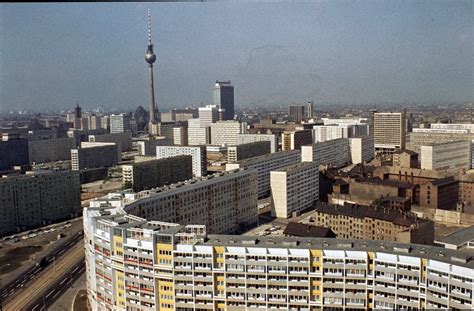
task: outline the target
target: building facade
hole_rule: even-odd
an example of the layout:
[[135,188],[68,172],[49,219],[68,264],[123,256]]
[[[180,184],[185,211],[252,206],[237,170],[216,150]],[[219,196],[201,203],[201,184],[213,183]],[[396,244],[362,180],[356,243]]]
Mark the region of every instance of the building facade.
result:
[[118,147],[120,152],[131,151],[132,149],[132,133],[130,132],[126,132],[122,133],[104,134],[92,135],[88,135],[88,141],[91,142],[104,142],[115,143]]
[[226,171],[229,171],[241,168],[251,168],[256,170],[258,178],[257,189],[258,197],[262,198],[270,196],[271,192],[270,181],[270,173],[271,171],[280,169],[284,167],[296,164],[301,162],[301,152],[298,150],[293,150],[291,151],[283,151],[261,156],[239,161],[235,163],[230,163],[226,164]]
[[211,144],[216,145],[235,145],[238,143],[237,136],[241,134],[246,134],[247,129],[247,125],[245,122],[241,123],[242,122],[231,120],[226,121],[218,121],[210,125],[211,137]]
[[420,159],[421,169],[432,170],[440,170],[452,173],[457,173],[463,170],[467,170],[471,168],[471,143],[467,141],[451,141],[453,142],[440,143],[421,146],[421,150]]
[[29,146],[27,138],[19,138],[18,135],[3,135],[3,139],[0,142],[0,171],[12,169],[13,166],[22,165],[29,165]]
[[290,105],[288,109],[288,114],[291,119],[296,123],[301,123],[302,120],[305,115],[305,107],[301,105]]
[[351,163],[355,164],[367,162],[373,159],[375,155],[374,144],[373,137],[369,136],[363,136],[361,137],[353,138],[349,138],[349,145],[351,156]]
[[157,159],[167,158],[182,155],[191,155],[192,159],[193,175],[197,177],[201,177],[207,175],[207,154],[205,146],[194,146],[196,147],[188,146],[156,146],[156,155]]
[[240,144],[233,146],[229,146],[227,149],[227,158],[229,163],[235,162],[246,159],[254,157],[260,156],[271,153],[271,143],[268,141],[258,141],[260,142],[255,142]]
[[319,198],[319,165],[313,162],[304,162],[272,171],[270,178],[273,207],[272,212],[272,216],[279,218],[290,218],[294,213],[298,214],[306,209],[313,207],[315,203]]
[[219,235],[207,235],[205,226],[189,225],[151,221],[121,212],[109,205],[85,208],[84,221],[87,287],[89,301],[93,310],[202,310],[320,310],[328,308],[349,309],[456,309],[473,308],[474,262],[470,254],[432,246],[363,240],[347,240],[320,238],[258,237]]
[[82,142],[80,148],[75,149],[71,149],[71,164],[72,170],[79,170],[91,168],[108,167],[117,165],[120,160],[119,155],[120,153],[116,144],[114,143],[104,143],[86,142]]
[[277,151],[278,151],[278,139],[276,135],[272,134],[240,134],[238,135],[237,136],[237,144],[242,144],[255,142],[260,141],[269,141],[270,143],[270,152],[273,153]]
[[194,146],[205,145],[210,143],[210,126],[201,126],[201,122],[200,119],[189,119],[188,122],[187,134],[188,138],[188,143],[190,146]]
[[31,140],[28,142],[29,158],[31,164],[60,161],[69,160],[71,159],[71,149],[76,148],[75,139],[68,137],[62,138],[47,139],[37,140]]
[[327,165],[335,167],[343,166],[351,163],[351,155],[349,141],[350,140],[342,138],[340,139],[336,139],[314,144],[301,147],[301,153],[302,161],[307,162],[315,162],[319,165]]
[[130,123],[131,119],[129,115],[127,114],[121,114],[117,115],[113,114],[109,116],[110,122],[110,133],[124,133],[130,131],[131,131],[131,127]]
[[292,150],[301,149],[301,147],[305,145],[309,145],[313,143],[313,136],[312,130],[306,130],[286,131],[282,133],[282,150],[286,151],[287,150]]
[[79,173],[71,171],[58,171],[56,172],[39,172],[0,178],[0,195],[1,199],[0,208],[0,235],[13,233],[48,224],[53,222],[72,218],[81,214]]
[[376,151],[387,152],[393,152],[398,149],[405,149],[406,121],[406,117],[405,113],[381,112],[377,112],[373,114],[374,120],[374,143]]
[[234,120],[234,87],[232,86],[230,81],[216,81],[214,85],[213,92],[213,103],[223,110],[223,120]]
[[124,185],[131,188],[135,191],[142,191],[142,190],[154,188],[190,179],[193,177],[192,162],[192,156],[188,155],[182,155],[173,157],[143,161],[129,165],[123,165],[122,168]]

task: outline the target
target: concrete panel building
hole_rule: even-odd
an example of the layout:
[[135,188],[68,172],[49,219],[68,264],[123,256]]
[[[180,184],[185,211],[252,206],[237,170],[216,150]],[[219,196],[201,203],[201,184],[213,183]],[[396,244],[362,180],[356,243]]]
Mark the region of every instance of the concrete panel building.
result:
[[271,145],[270,141],[260,141],[256,142],[241,144],[234,146],[229,146],[227,149],[227,158],[229,163],[236,162],[242,160],[267,154],[269,154],[271,150]]
[[270,181],[270,173],[271,171],[280,169],[284,167],[296,164],[301,162],[301,152],[298,150],[293,150],[291,151],[283,151],[261,156],[239,161],[235,163],[230,163],[226,164],[226,171],[242,168],[251,168],[256,170],[258,179],[257,185],[258,191],[258,197],[262,198],[270,196],[271,192]]
[[191,155],[192,159],[193,175],[197,177],[201,177],[207,175],[207,155],[205,146],[156,146],[156,155],[157,159],[167,158],[182,155]]
[[0,143],[0,171],[5,170],[10,170],[13,166],[22,165],[29,165],[29,149],[28,140],[24,138],[19,138],[18,135],[4,134],[2,140]]
[[276,135],[272,134],[241,134],[237,135],[237,144],[242,144],[260,141],[269,141],[270,145],[271,153],[278,151],[278,138]]
[[272,212],[272,216],[279,218],[290,218],[294,213],[297,214],[313,206],[315,202],[319,199],[319,165],[313,162],[303,162],[294,165],[285,167],[277,170],[271,171],[271,187],[273,207]]
[[234,145],[238,144],[237,136],[241,134],[246,134],[247,128],[246,130],[247,125],[245,122],[241,123],[242,122],[231,120],[226,121],[218,121],[214,123],[210,124],[211,138],[211,144],[216,145]]
[[127,187],[132,188],[135,192],[154,188],[191,179],[193,178],[192,161],[192,157],[189,155],[182,155],[173,157],[143,161],[129,165],[122,165],[123,179],[123,184]]
[[441,143],[421,146],[420,163],[422,169],[431,170],[441,170],[453,173],[457,173],[463,170],[467,170],[471,168],[471,143],[467,141],[452,141],[454,142]]
[[187,134],[188,136],[188,143],[190,146],[194,146],[205,145],[210,143],[210,127],[208,126],[201,126],[201,122],[200,119],[189,119],[188,122]]
[[188,144],[188,134],[187,127],[181,126],[177,127],[174,127],[173,130],[173,141],[174,145],[183,146],[187,146]]
[[71,162],[72,170],[80,170],[90,168],[109,167],[117,165],[120,160],[119,155],[120,153],[116,144],[114,143],[82,142],[80,148],[75,149],[71,149]]
[[285,131],[282,135],[282,150],[292,150],[301,149],[302,146],[312,144],[313,142],[312,130],[307,130]]
[[336,139],[311,145],[303,146],[302,145],[301,150],[302,162],[315,162],[319,165],[329,165],[334,167],[338,167],[346,165],[351,163],[351,153],[348,139],[340,138],[342,139]]
[[8,177],[0,178],[0,235],[13,233],[48,224],[77,216],[81,214],[79,173],[71,171],[49,171],[45,172],[29,172],[25,175],[13,175]]
[[398,149],[405,149],[406,120],[406,113],[381,112],[377,112],[373,114],[374,124],[374,143],[376,151],[385,152],[393,152]]
[[93,310],[119,309],[164,310],[185,310],[191,308],[211,310],[318,310],[329,308],[350,309],[458,309],[473,308],[472,288],[474,283],[474,261],[469,253],[425,245],[397,243],[386,241],[328,239],[324,238],[257,237],[246,236],[208,235],[204,226],[170,223],[147,220],[146,208],[138,216],[128,215],[115,206],[116,201],[97,202],[85,209],[84,219],[87,289],[89,301]]
[[88,135],[87,141],[92,142],[103,142],[116,143],[120,152],[132,151],[132,133],[130,132],[126,132],[124,133],[103,134],[93,135]]
[[172,142],[164,137],[155,137],[155,139],[149,140],[141,140],[137,142],[138,149],[139,153],[139,155],[146,156],[151,156],[156,157],[156,147],[159,146],[168,146],[172,145]]
[[29,156],[30,164],[60,161],[67,160],[71,160],[71,149],[76,148],[76,143],[74,138],[66,137],[62,138],[49,139],[35,140],[30,140],[28,143]]
[[350,138],[366,136],[369,134],[368,125],[366,124],[343,124],[339,125],[333,124],[335,125],[321,125],[313,126],[313,140],[315,143],[319,142],[323,142],[329,140],[341,138]]
[[362,136],[364,137],[349,138],[349,145],[351,156],[351,163],[355,164],[367,162],[373,159],[375,155],[374,144],[373,137],[369,136]]
[[121,114],[117,115],[113,114],[109,116],[110,122],[110,132],[111,134],[116,133],[123,133],[131,131],[131,125],[130,123],[131,119],[130,115],[126,114]]
[[302,105],[290,105],[288,109],[288,114],[291,120],[295,122],[296,123],[301,123],[302,120],[305,115],[305,107]]

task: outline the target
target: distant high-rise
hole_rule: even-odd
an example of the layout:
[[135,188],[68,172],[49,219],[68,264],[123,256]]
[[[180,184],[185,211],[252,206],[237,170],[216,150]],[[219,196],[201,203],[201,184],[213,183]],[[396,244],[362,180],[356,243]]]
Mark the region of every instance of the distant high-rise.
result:
[[130,118],[131,120],[130,115],[126,114],[117,114],[119,115],[112,114],[110,117],[110,133],[123,133],[129,131],[131,131]]
[[388,113],[375,113],[373,118],[374,142],[376,151],[387,152],[393,152],[398,149],[405,149],[406,121],[406,116],[404,112],[398,113],[386,112]]
[[230,81],[216,81],[213,90],[213,98],[214,104],[219,106],[220,108],[226,110],[222,113],[223,115],[223,120],[234,120],[234,87],[232,86]]
[[289,116],[294,119],[292,120],[296,123],[301,123],[302,119],[303,121],[304,111],[304,106],[298,105],[292,105],[290,106],[289,107]]
[[313,118],[314,114],[314,110],[313,101],[311,100],[310,99],[307,103],[307,116],[309,119]]
[[82,111],[81,107],[77,104],[74,110],[75,118],[82,118]]
[[152,41],[151,38],[151,17],[149,9],[148,12],[148,46],[146,54],[145,59],[148,64],[149,79],[150,85],[150,98],[149,107],[150,111],[149,126],[149,132],[152,133],[154,128],[159,121],[159,113],[155,101],[154,87],[153,68],[153,64],[156,60],[156,55],[154,54]]

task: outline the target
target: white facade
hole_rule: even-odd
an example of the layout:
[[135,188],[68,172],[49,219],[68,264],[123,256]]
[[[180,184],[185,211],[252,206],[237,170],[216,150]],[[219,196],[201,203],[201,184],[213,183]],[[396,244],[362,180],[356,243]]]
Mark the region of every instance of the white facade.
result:
[[123,133],[129,131],[131,131],[130,120],[130,116],[123,114],[118,115],[112,114],[110,117],[110,133]]
[[210,143],[210,127],[206,126],[207,127],[201,127],[200,123],[201,124],[199,119],[189,119],[188,122],[188,126],[187,130],[188,134],[188,143],[190,146],[194,146],[205,145]]
[[335,125],[350,124],[358,124],[365,123],[367,122],[367,118],[364,118],[357,117],[353,118],[322,118],[324,125],[332,125],[337,124]]
[[466,130],[471,133],[474,133],[474,124],[469,123],[463,124],[447,124],[437,123],[434,123],[430,124],[430,129],[449,130]]
[[351,154],[349,144],[349,140],[345,138],[336,139],[307,146],[302,146],[301,151],[302,162],[315,162],[319,165],[330,165],[334,167],[338,167],[346,165],[351,163]]
[[271,188],[270,185],[270,173],[271,171],[280,169],[284,167],[296,164],[301,162],[301,150],[292,150],[290,151],[282,151],[266,155],[243,160],[236,163],[230,163],[226,164],[226,171],[242,168],[251,168],[257,170],[258,182],[258,198],[269,197]]
[[270,143],[271,153],[275,153],[278,149],[278,140],[275,134],[240,134],[238,135],[237,136],[237,144],[242,144],[260,141],[270,141]]
[[313,137],[314,143],[321,142],[334,139],[342,138],[346,138],[359,137],[368,135],[368,124],[344,124],[340,125],[335,125],[313,126]]
[[436,144],[421,146],[420,163],[421,161],[421,169],[434,170],[441,170],[453,173],[456,173],[464,169],[466,170],[471,168],[471,143],[468,141],[455,141],[453,142]]
[[404,113],[386,113],[374,113],[374,145],[377,150],[382,150],[393,151],[397,149],[405,149],[406,119],[406,118]]
[[193,171],[193,175],[197,177],[201,177],[207,174],[207,155],[205,146],[194,147],[190,146],[156,146],[156,155],[157,159],[172,157],[180,155],[192,155]]
[[201,127],[207,127],[216,122],[219,120],[219,110],[218,106],[214,105],[208,105],[205,107],[200,107],[198,108],[198,112],[200,124]]
[[277,170],[271,172],[271,186],[272,198],[274,209],[272,209],[272,216],[279,218],[290,218],[294,212],[298,213],[313,206],[315,201],[319,200],[319,165],[313,162],[303,162]]
[[174,127],[173,130],[173,141],[174,145],[183,146],[189,145],[188,144],[188,137],[187,128],[183,127]]
[[240,134],[246,134],[246,130],[247,125],[245,122],[241,123],[237,121],[231,120],[226,121],[220,121],[210,124],[211,130],[211,143],[214,145],[234,145],[238,144],[237,136]]
[[366,162],[372,160],[374,157],[374,142],[372,136],[362,136],[364,137],[349,138],[349,144],[351,155],[351,160],[353,164],[357,164]]

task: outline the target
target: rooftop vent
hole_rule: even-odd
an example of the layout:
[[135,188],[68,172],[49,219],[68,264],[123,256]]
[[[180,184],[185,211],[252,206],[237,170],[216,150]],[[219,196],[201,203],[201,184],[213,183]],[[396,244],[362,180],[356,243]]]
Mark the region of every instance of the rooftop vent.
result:
[[410,253],[412,249],[412,248],[408,246],[409,247],[394,247],[394,251],[405,253]]

